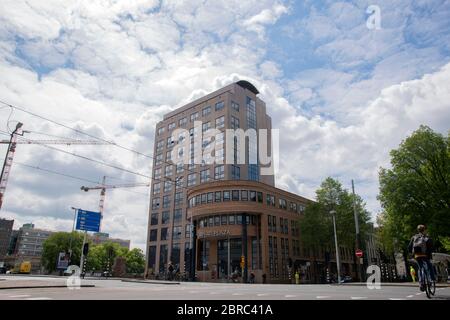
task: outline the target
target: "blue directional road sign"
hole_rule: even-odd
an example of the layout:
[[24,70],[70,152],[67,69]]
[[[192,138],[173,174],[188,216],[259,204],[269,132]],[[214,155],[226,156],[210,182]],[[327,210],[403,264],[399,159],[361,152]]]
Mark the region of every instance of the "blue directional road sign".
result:
[[100,212],[95,212],[78,209],[77,216],[76,229],[79,230],[88,231],[99,232],[100,228],[101,215]]

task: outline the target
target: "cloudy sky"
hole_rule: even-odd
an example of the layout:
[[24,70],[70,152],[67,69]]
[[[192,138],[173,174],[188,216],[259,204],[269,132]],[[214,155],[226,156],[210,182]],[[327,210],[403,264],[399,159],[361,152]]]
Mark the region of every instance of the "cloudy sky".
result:
[[[362,195],[374,217],[381,210],[377,199],[379,166],[389,166],[389,152],[423,123],[445,135],[450,128],[450,2],[445,0],[302,1],[238,0],[197,1],[153,0],[40,1],[2,0],[0,4],[0,100],[151,156],[155,125],[165,113],[189,101],[239,79],[250,80],[261,92],[260,97],[266,101],[275,128],[281,129],[281,161],[277,179],[277,186],[312,198],[321,181],[328,176],[337,178],[349,189],[353,178],[356,183],[356,191]],[[53,146],[128,169],[140,175],[114,169],[38,145],[19,145],[0,217],[16,219],[15,228],[28,221],[45,229],[70,230],[72,226],[72,206],[95,210],[98,206],[99,192],[81,192],[79,186],[93,184],[22,166],[36,166],[97,182],[106,174],[108,183],[144,182],[151,171],[151,158],[111,146]],[[133,247],[145,248],[148,200],[146,188],[107,190],[103,230],[112,236],[131,239]],[[19,121],[23,122],[28,139],[89,138],[52,123],[0,105],[0,132],[8,132]],[[368,28],[366,21],[373,15],[366,8],[376,4],[380,10],[381,28]],[[4,144],[0,149],[2,157],[5,153]]]

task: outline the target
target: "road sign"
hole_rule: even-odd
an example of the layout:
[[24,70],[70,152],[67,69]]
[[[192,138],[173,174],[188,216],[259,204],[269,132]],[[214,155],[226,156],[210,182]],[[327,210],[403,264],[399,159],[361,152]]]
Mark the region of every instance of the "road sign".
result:
[[363,251],[359,249],[357,249],[355,253],[357,257],[361,258],[363,255]]
[[77,212],[77,216],[76,229],[79,230],[98,232],[100,228],[101,216],[100,212],[95,212],[78,209]]
[[68,256],[70,255],[65,252],[60,252],[58,257],[57,268],[58,269],[65,269],[68,267],[69,259],[70,257]]

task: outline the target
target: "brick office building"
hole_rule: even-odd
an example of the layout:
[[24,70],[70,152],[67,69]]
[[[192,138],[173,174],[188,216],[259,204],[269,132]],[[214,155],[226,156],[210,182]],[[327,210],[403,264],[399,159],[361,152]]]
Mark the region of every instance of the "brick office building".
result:
[[[272,149],[272,120],[266,113],[266,104],[257,96],[260,92],[248,81],[239,81],[207,95],[169,113],[156,125],[154,151],[154,157],[147,243],[147,253],[146,274],[166,274],[169,261],[183,272],[193,270],[200,281],[219,281],[227,279],[235,269],[240,270],[240,260],[244,257],[244,277],[254,272],[257,282],[263,282],[263,276],[267,282],[289,282],[294,270],[303,270],[304,277],[311,278],[312,253],[302,248],[298,222],[304,209],[311,201],[295,194],[276,188],[273,174],[261,173],[268,166],[261,163],[258,147],[262,141],[260,136],[243,143],[238,138],[229,139],[227,129],[254,130],[258,133],[262,129],[267,130],[267,151]],[[198,161],[195,143],[199,138],[201,142],[202,160],[208,160],[208,153],[204,152],[213,141],[215,147],[209,156],[213,161]],[[217,129],[214,135],[207,134],[210,129]],[[257,162],[248,161],[253,157]]]

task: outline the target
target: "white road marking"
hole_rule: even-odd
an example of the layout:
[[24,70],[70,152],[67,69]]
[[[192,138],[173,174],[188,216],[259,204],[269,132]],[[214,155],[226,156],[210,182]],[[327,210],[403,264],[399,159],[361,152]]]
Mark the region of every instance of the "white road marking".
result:
[[241,293],[234,293],[231,295],[240,296],[244,294]]
[[407,298],[411,298],[415,296],[414,295],[411,295],[407,296]]
[[30,297],[30,295],[13,295],[8,297],[15,298],[21,298]]
[[270,294],[267,293],[261,293],[257,294],[257,296],[266,296]]
[[296,295],[285,295],[286,298],[296,297]]
[[405,300],[407,299],[401,298],[389,298],[389,300]]
[[351,297],[352,300],[366,299],[369,297]]
[[416,293],[416,295],[420,295],[422,293]]
[[26,298],[26,300],[52,300],[52,298],[46,297],[37,297],[33,298]]
[[316,296],[316,299],[321,299],[330,298],[330,296]]

